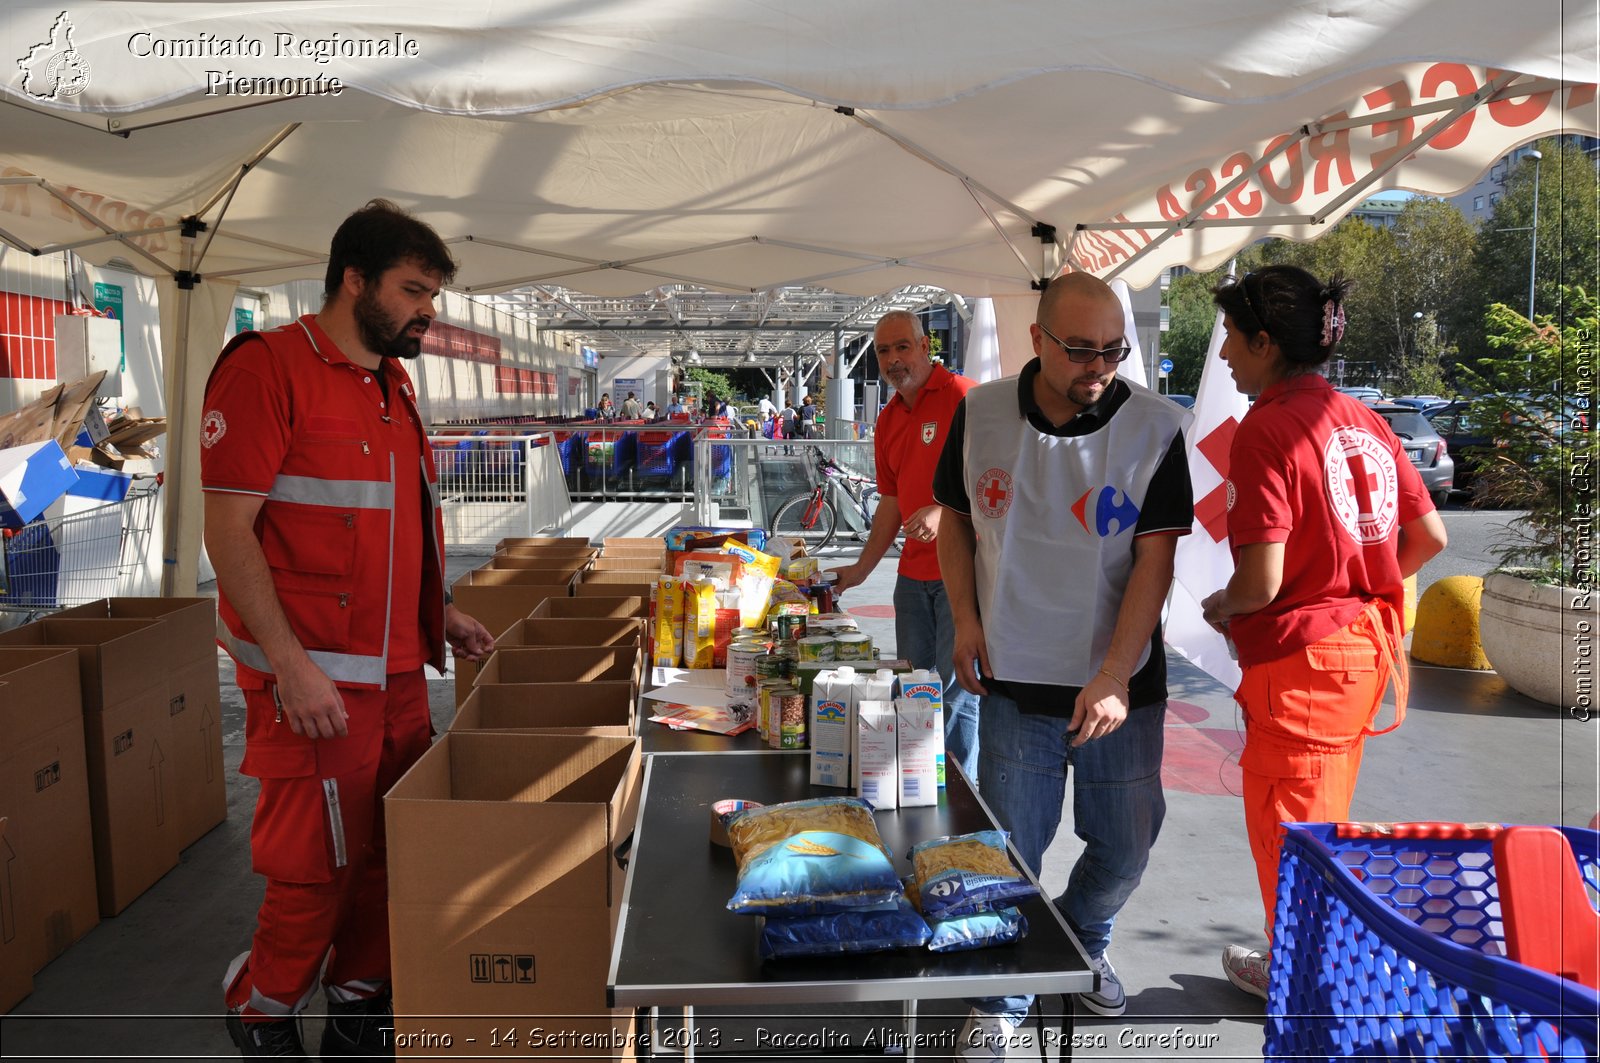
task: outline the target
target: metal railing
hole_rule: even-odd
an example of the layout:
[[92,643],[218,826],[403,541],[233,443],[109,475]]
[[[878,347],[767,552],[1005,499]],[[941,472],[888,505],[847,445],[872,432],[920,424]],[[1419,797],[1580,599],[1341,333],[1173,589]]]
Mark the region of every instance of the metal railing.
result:
[[[873,443],[869,440],[798,439],[792,440],[742,439],[713,440],[708,438],[697,441],[694,462],[694,500],[697,520],[704,525],[742,524],[770,529],[773,516],[789,499],[812,492],[818,481],[818,454],[825,455],[851,475],[876,480]],[[864,540],[868,529],[868,517],[846,499],[833,497],[840,527],[833,544],[849,548],[853,540]]]
[[430,433],[447,546],[492,546],[502,538],[534,534],[566,523],[571,503],[552,433],[500,433],[454,430]]

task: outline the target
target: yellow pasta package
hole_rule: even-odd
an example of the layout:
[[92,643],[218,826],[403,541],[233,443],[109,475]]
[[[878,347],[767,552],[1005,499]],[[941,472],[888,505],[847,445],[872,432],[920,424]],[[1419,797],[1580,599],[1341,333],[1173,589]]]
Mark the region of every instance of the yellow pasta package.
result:
[[699,578],[689,583],[684,589],[683,666],[692,669],[713,667],[715,644],[715,618],[717,606],[717,594],[714,582],[708,578]]

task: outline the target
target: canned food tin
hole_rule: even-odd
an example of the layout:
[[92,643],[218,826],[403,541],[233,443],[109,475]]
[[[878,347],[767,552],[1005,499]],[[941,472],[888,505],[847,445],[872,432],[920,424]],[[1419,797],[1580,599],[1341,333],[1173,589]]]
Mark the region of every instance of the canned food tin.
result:
[[743,696],[750,692],[758,677],[756,669],[760,660],[767,655],[765,643],[757,640],[735,640],[729,644],[727,651],[725,690],[730,696]]
[[785,690],[773,692],[772,696],[779,706],[776,715],[778,723],[779,749],[807,749],[807,702],[805,696],[792,686]]
[[814,635],[797,641],[798,658],[799,662],[830,662],[834,660],[836,645],[833,637],[825,635]]
[[836,661],[857,661],[873,659],[873,648],[870,636],[857,632],[840,632],[834,636]]
[[758,680],[776,678],[784,674],[783,669],[783,656],[773,653],[764,653],[754,661],[754,673]]
[[835,634],[841,632],[855,632],[860,628],[856,621],[848,617],[835,616],[822,618],[812,618],[807,628],[820,634]]

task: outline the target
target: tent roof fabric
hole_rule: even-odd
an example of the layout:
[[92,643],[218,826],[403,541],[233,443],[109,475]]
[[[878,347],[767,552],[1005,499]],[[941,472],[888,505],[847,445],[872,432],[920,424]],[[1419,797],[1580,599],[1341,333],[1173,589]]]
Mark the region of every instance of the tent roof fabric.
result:
[[[1224,7],[1158,0],[1129,7],[1086,2],[972,5],[948,0],[863,5],[837,0],[570,5],[531,0],[370,7],[323,0],[276,6],[127,2],[80,5],[63,28],[60,5],[21,0],[0,16],[0,42],[19,70],[0,90],[0,238],[30,250],[72,246],[93,262],[121,258],[151,273],[184,269],[178,220],[200,215],[197,273],[260,285],[317,274],[338,220],[373,195],[412,209],[452,241],[463,289],[489,293],[541,282],[602,295],[628,295],[671,282],[737,292],[808,283],[862,296],[925,283],[973,296],[1024,291],[1065,262],[1144,287],[1173,262],[1207,267],[1268,232],[1308,239],[1360,200],[1371,172],[1393,187],[1448,193],[1466,186],[1508,147],[1557,130],[1595,133],[1596,9],[1588,2],[1507,5],[1476,0],[1239,0]],[[250,78],[339,78],[343,93],[264,98],[228,92]],[[1498,73],[1503,97],[1444,128],[1456,98],[1487,91]],[[1277,146],[1280,152],[1265,174],[1248,172]],[[1178,222],[1184,231],[1165,239],[1156,224]],[[1438,123],[1432,143],[1404,157]]]

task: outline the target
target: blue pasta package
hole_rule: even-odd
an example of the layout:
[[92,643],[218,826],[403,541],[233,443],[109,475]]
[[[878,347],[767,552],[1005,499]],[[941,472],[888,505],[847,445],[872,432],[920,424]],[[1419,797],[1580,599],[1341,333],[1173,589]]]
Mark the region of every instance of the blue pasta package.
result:
[[760,954],[763,959],[884,951],[900,948],[919,948],[928,943],[932,932],[928,924],[904,896],[864,909],[804,916],[769,915],[765,921],[760,941]]
[[1020,940],[1027,935],[1028,926],[1025,916],[1014,906],[934,922],[927,948],[935,952],[954,952],[999,945]]
[[932,922],[988,910],[1036,895],[1037,887],[1012,864],[1006,846],[1006,834],[998,829],[961,835],[941,837],[922,842],[913,847],[910,854],[922,912]]
[[739,869],[735,892],[726,906],[732,911],[744,914],[817,914],[866,908],[896,899],[903,893],[869,807],[858,797],[826,797],[772,805],[736,813],[727,820],[729,840]]

